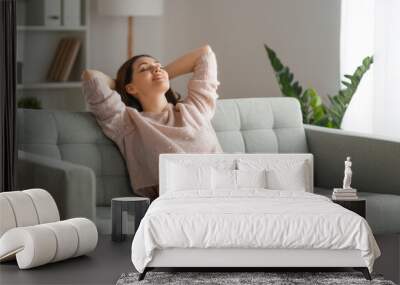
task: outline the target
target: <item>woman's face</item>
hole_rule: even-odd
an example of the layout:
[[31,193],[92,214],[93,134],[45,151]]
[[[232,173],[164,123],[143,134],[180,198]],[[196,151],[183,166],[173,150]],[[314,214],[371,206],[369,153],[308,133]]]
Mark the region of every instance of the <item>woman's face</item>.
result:
[[170,87],[169,78],[168,74],[163,67],[157,60],[150,57],[141,57],[134,62],[133,66],[131,83],[126,86],[127,92],[135,96],[149,96],[152,94],[164,94]]

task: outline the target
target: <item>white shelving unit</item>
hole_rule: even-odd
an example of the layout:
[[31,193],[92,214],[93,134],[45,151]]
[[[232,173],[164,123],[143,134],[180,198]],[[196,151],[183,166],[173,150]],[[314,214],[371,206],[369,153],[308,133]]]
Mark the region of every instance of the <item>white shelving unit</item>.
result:
[[21,25],[17,26],[17,31],[57,31],[86,31],[87,29],[87,27],[85,26],[73,27],[66,27],[60,26],[62,27],[50,26],[32,26]]
[[17,90],[33,90],[56,89],[63,88],[61,89],[68,88],[80,88],[81,86],[81,82],[79,81],[71,81],[69,82],[42,82],[34,83],[18,84],[17,86]]
[[[35,97],[41,101],[42,108],[47,109],[58,109],[72,111],[82,111],[86,110],[84,99],[82,94],[80,78],[81,72],[89,66],[89,44],[89,0],[17,0],[17,62],[22,63],[20,75],[23,79],[17,83],[17,100],[24,97]],[[72,69],[71,74],[67,81],[61,82],[47,81],[46,77],[54,57],[58,43],[64,37],[75,37],[81,39],[81,46],[75,63]],[[64,24],[63,9],[63,1],[74,1],[80,5],[80,23],[68,26]],[[48,12],[56,10],[56,17]],[[46,20],[46,15],[50,20]],[[55,3],[56,9],[53,8]],[[61,10],[57,11],[61,6]]]

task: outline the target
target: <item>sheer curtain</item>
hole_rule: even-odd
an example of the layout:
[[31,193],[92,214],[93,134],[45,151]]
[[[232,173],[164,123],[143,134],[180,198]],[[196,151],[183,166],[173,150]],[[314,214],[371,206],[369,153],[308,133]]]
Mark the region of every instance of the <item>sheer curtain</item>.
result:
[[375,67],[375,84],[374,88],[375,98],[374,103],[375,107],[373,116],[375,117],[373,126],[374,133],[385,135],[394,136],[400,139],[400,90],[399,86],[400,80],[400,0],[376,0],[375,43],[376,64]]
[[400,80],[400,16],[400,0],[342,0],[341,15],[341,43],[340,52],[341,79],[346,74],[353,73],[356,67],[361,64],[362,59],[368,55],[374,55],[374,62],[369,71],[364,76],[347,110],[342,123],[342,129],[392,137],[400,138],[400,88],[396,87]]

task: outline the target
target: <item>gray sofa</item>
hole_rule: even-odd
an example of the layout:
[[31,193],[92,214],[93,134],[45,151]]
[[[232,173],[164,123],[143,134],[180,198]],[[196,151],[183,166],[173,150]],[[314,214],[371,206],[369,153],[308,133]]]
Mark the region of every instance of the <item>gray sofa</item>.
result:
[[[367,200],[367,218],[375,234],[400,234],[400,141],[396,141],[307,125],[303,125],[299,104],[294,98],[269,98],[222,99],[218,101],[216,113],[212,121],[223,150],[228,153],[240,152],[253,153],[302,153],[309,152],[314,155],[315,193],[329,196],[333,187],[340,187],[342,182],[345,156],[351,156],[353,161],[353,186],[359,189],[359,196]],[[18,164],[17,183],[19,189],[38,187],[46,189],[55,197],[62,219],[81,216],[95,220],[101,233],[109,232],[110,202],[112,197],[132,195],[124,161],[114,143],[104,136],[91,113],[19,109],[17,113],[18,135]]]

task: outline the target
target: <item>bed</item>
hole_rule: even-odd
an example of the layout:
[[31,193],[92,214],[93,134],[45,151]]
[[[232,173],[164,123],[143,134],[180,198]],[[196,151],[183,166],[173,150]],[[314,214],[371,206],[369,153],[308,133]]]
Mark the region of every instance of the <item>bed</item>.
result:
[[311,154],[160,154],[159,166],[160,196],[151,204],[134,237],[132,245],[132,262],[140,274],[139,279],[143,279],[147,271],[161,267],[223,267],[246,268],[263,267],[351,267],[362,271],[366,279],[370,279],[374,261],[381,254],[366,219],[334,203],[330,199],[313,193],[313,158]]

